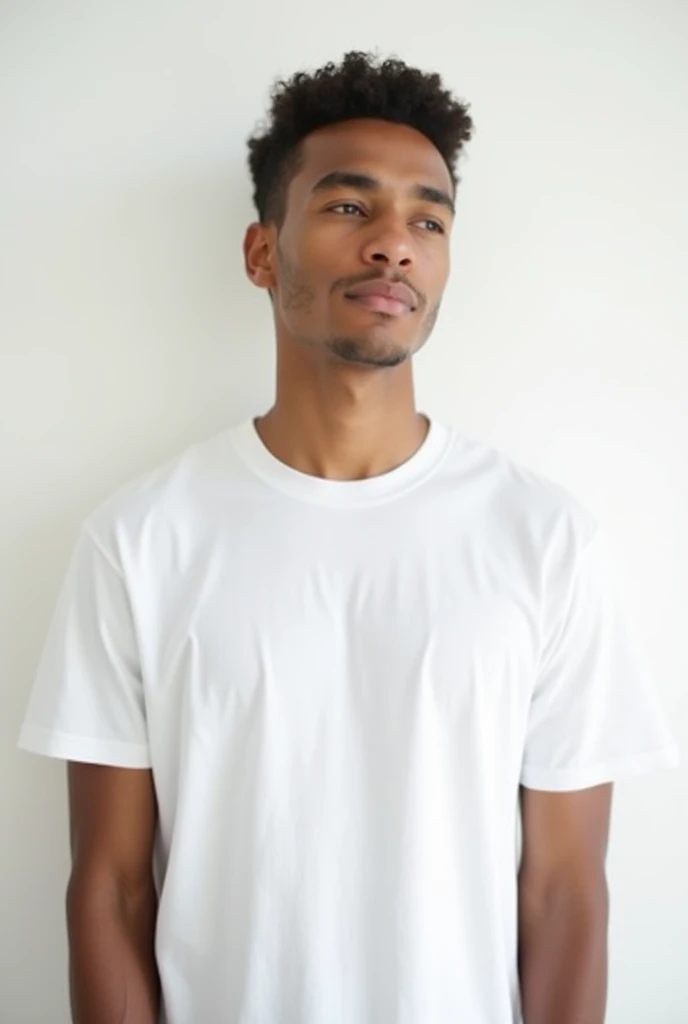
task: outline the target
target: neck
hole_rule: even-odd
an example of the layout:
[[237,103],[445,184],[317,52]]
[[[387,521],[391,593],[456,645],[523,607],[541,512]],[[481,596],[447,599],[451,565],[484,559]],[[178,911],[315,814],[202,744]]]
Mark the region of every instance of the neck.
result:
[[353,408],[346,410],[331,408],[323,410],[312,404],[295,407],[291,404],[277,402],[269,412],[256,420],[256,428],[261,439],[270,452],[282,462],[303,473],[331,480],[358,480],[380,475],[390,471],[405,462],[419,449],[428,433],[429,422],[411,406],[397,409],[380,406],[371,409]]

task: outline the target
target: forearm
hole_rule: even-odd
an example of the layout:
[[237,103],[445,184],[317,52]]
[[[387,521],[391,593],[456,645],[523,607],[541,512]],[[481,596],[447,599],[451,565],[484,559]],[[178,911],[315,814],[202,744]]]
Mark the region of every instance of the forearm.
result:
[[551,892],[546,895],[530,892],[525,884],[519,885],[519,967],[524,1024],[604,1024],[607,994],[607,955],[608,899],[606,884],[601,883],[594,892],[576,892],[569,888]]
[[157,1024],[159,1008],[159,985],[154,953],[154,933],[157,904],[154,892],[149,888],[126,899],[114,894],[108,897],[99,892],[97,898],[77,885],[71,885],[67,900],[67,912],[69,943],[71,1007],[74,1024]]

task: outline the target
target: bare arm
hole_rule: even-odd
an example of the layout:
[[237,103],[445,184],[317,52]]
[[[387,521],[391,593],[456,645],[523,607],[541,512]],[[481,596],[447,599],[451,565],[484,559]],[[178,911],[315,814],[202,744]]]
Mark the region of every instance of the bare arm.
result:
[[603,785],[580,791],[560,793],[521,790],[523,830],[523,855],[519,878],[519,968],[524,1024],[604,1024],[607,993],[607,954],[608,898],[605,866],[611,805],[612,785]]
[[72,865],[66,900],[70,963],[70,992],[74,1024],[157,1024],[159,1004],[159,986],[154,954],[154,934],[157,905],[152,872],[152,858],[157,810],[150,770],[115,768],[93,764],[69,763],[68,770]]

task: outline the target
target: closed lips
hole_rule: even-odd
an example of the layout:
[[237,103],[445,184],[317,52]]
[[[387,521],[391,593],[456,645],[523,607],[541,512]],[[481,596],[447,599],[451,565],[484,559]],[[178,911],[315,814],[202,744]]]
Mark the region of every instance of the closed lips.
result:
[[345,294],[350,298],[360,298],[370,296],[378,296],[400,302],[412,310],[415,309],[415,297],[410,288],[403,284],[378,281],[366,282],[350,290]]

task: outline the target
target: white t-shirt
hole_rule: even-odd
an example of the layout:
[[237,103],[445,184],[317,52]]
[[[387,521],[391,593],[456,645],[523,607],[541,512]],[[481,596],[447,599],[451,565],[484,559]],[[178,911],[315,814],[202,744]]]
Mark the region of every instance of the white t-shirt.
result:
[[122,487],[84,521],[45,646],[19,743],[26,749],[64,759],[152,769],[159,805],[156,869],[160,893],[156,948],[167,1024],[508,1024],[520,1020],[517,966],[518,787],[573,791],[678,761],[677,750],[645,678],[620,603],[607,551],[595,519],[568,491],[430,417],[430,431],[416,454],[392,471],[361,481],[332,481],[304,474],[280,462],[263,444],[251,418],[187,449],[170,463]]

